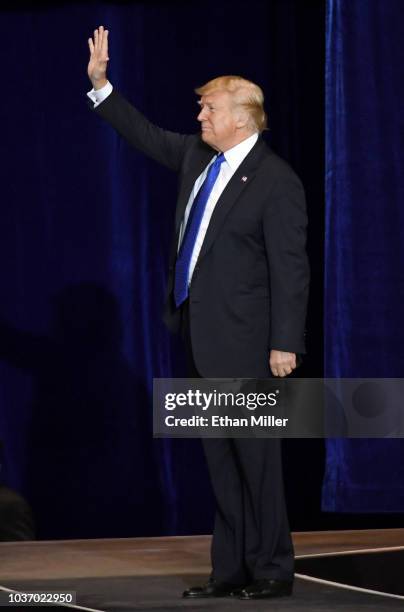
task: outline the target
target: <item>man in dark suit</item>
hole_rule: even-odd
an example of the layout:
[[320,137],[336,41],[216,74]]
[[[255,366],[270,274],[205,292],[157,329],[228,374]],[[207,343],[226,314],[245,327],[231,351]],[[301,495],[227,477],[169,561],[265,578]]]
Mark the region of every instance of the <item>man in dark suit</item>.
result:
[[[95,112],[108,121],[129,143],[161,163],[181,173],[175,228],[170,257],[165,321],[172,331],[181,331],[186,343],[190,374],[194,376],[256,378],[288,375],[295,369],[297,355],[304,352],[304,330],[308,292],[309,272],[305,249],[306,219],[304,192],[300,181],[290,167],[267,147],[260,135],[266,124],[262,92],[257,85],[239,77],[218,77],[195,92],[199,95],[201,134],[188,136],[166,131],[152,124],[114,89],[105,76],[108,59],[108,32],[101,26],[89,40],[90,54],[88,74],[94,88],[88,95],[93,100]],[[280,441],[276,439],[204,439],[204,448],[217,505],[212,547],[212,575],[207,585],[186,590],[183,597],[194,598],[236,595],[243,599],[266,598],[291,594],[293,582],[293,550],[283,493]]]

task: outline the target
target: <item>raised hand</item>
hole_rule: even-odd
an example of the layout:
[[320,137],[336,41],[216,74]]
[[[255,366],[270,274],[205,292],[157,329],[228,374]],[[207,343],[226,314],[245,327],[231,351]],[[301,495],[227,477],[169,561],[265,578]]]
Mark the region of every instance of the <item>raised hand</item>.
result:
[[88,66],[88,75],[93,85],[94,89],[99,89],[107,83],[106,73],[107,69],[107,63],[109,59],[108,52],[108,30],[105,30],[103,26],[99,26],[99,28],[94,30],[94,40],[91,38],[88,39],[90,54],[90,58]]

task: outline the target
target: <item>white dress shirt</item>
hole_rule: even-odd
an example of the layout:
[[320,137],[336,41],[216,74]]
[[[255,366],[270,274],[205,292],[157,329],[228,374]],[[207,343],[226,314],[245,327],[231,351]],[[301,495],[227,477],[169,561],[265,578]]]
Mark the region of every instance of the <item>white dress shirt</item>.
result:
[[94,104],[94,108],[103,102],[112,92],[113,88],[109,80],[106,85],[102,88],[95,90],[94,87],[91,91],[87,92],[87,96],[92,100]]
[[[195,243],[190,264],[188,278],[188,283],[190,284],[196,263],[215,207],[220,197],[228,183],[244,159],[256,143],[258,138],[258,133],[255,133],[224,153],[225,160],[221,165],[220,171],[209,197],[201,222]],[[178,248],[179,250],[183,237],[188,219],[195,197],[206,177],[209,168],[216,158],[215,156],[196,180],[185,210],[184,217],[180,230]],[[95,108],[109,96],[113,89],[112,85],[109,81],[105,86],[97,90],[93,89],[87,93],[88,97],[93,101]]]
[[[210,195],[204,212],[196,239],[190,263],[188,278],[188,283],[191,282],[195,266],[215,207],[220,197],[228,183],[244,159],[256,143],[258,138],[258,133],[255,133],[237,145],[228,150],[224,154],[225,160],[221,165],[219,174]],[[183,221],[180,232],[178,248],[180,247],[193,202],[198,191],[206,177],[209,168],[216,158],[215,156],[196,180],[186,208]]]

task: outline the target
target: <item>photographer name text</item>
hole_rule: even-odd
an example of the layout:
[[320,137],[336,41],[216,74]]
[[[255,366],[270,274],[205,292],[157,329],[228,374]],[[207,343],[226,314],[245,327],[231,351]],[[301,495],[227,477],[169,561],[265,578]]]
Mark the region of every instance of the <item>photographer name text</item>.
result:
[[238,418],[231,417],[227,415],[212,415],[207,417],[196,415],[186,418],[180,418],[173,415],[167,415],[164,420],[166,427],[193,427],[197,428],[202,427],[224,427],[228,428],[237,427],[286,427],[289,419],[285,418],[277,417],[273,415],[263,415],[259,416],[251,415],[247,418],[244,417]]

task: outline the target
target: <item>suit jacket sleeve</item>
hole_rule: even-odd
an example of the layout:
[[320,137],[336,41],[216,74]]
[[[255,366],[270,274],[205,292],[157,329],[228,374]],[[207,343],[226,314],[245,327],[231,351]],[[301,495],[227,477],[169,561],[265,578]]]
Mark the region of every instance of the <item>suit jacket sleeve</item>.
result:
[[310,274],[308,260],[305,248],[307,219],[304,190],[300,181],[291,169],[286,169],[276,180],[271,192],[264,216],[264,234],[270,274],[271,312],[271,330],[270,349],[280,350],[295,353],[305,353],[305,324]]
[[93,108],[94,112],[110,123],[129,144],[160,163],[176,171],[180,170],[189,141],[194,137],[180,134],[163,129],[153,124],[121,95],[114,89],[110,95],[99,105]]

